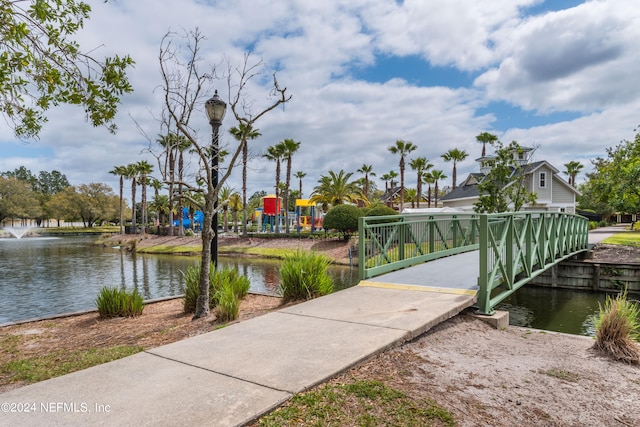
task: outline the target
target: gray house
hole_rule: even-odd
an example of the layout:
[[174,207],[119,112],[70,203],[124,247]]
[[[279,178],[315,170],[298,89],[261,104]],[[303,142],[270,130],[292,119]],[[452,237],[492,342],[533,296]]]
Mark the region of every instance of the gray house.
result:
[[[521,173],[525,175],[524,184],[528,190],[537,194],[537,203],[525,205],[521,210],[530,211],[550,211],[576,213],[576,196],[581,194],[559,175],[559,170],[546,161],[541,161],[529,163],[530,157],[533,150],[529,148],[523,147],[522,152],[513,153],[519,168],[514,169],[512,177]],[[443,206],[460,209],[464,211],[473,211],[473,206],[479,199],[478,184],[484,180],[491,167],[493,157],[487,156],[475,160],[480,164],[480,172],[471,174],[455,189],[441,199]]]

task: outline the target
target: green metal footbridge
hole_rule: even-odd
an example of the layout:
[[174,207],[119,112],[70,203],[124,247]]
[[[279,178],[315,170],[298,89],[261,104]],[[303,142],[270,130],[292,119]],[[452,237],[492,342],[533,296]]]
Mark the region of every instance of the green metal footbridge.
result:
[[517,212],[494,214],[412,214],[359,218],[358,266],[361,284],[371,286],[382,286],[390,283],[398,286],[430,288],[434,290],[475,295],[479,314],[494,314],[494,307],[530,280],[556,264],[588,249],[588,220],[581,216],[557,212]]

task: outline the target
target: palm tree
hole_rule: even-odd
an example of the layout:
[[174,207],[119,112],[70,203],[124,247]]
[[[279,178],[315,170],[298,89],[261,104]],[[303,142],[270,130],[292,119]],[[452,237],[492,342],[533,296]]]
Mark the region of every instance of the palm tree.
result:
[[411,208],[415,208],[415,202],[417,198],[418,200],[418,193],[417,189],[412,188],[408,188],[407,187],[405,196],[407,200],[411,202]]
[[460,150],[457,148],[453,148],[455,149],[451,149],[441,156],[445,161],[449,162],[453,162],[452,181],[453,185],[451,190],[455,190],[457,182],[457,170],[456,165],[458,161],[464,161],[468,157],[468,153],[464,150]]
[[482,132],[482,133],[476,136],[476,138],[477,142],[482,143],[482,157],[486,157],[486,145],[487,143],[492,144],[498,140],[497,136],[489,133],[487,132]]
[[158,193],[149,205],[149,208],[157,213],[159,227],[163,227],[165,223],[165,216],[169,211],[169,197],[166,195],[160,195]]
[[431,173],[432,178],[435,183],[435,206],[437,209],[438,205],[438,200],[439,184],[439,180],[446,179],[447,177],[442,170],[433,170]]
[[247,230],[246,226],[247,222],[247,213],[246,209],[247,203],[247,175],[248,153],[248,140],[254,140],[261,136],[261,133],[257,129],[253,129],[250,124],[240,123],[237,127],[232,127],[229,131],[242,145],[242,194],[243,216],[243,237],[247,237]]
[[394,201],[391,197],[395,187],[395,183],[394,179],[398,177],[398,173],[392,170],[388,173],[389,181],[390,179],[389,190],[389,195],[391,203],[391,208],[395,207],[394,206]]
[[293,154],[300,148],[301,142],[290,139],[286,139],[280,142],[282,148],[283,158],[287,160],[286,173],[286,179],[284,195],[285,217],[285,232],[289,233],[290,230],[288,218],[289,207],[289,196],[291,173],[291,163]]
[[131,200],[132,206],[132,225],[131,232],[136,235],[137,231],[136,205],[136,189],[138,172],[136,164],[130,164],[126,166],[126,171],[125,178],[132,180],[132,184],[131,189],[132,196]]
[[388,174],[390,178],[390,190],[394,190],[393,189],[395,186],[396,181],[393,180],[398,177],[398,173],[392,170]]
[[180,219],[179,223],[178,232],[178,237],[184,237],[183,210],[183,202],[184,158],[184,151],[188,150],[191,146],[191,142],[183,136],[177,136],[176,139],[175,149],[178,151],[178,210]]
[[337,173],[330,170],[326,176],[322,175],[318,182],[319,184],[314,189],[311,197],[311,201],[319,203],[323,206],[323,210],[327,210],[328,206],[334,206],[345,203],[356,203],[361,200],[368,205],[368,201],[355,181],[349,181],[353,173],[347,173],[343,170]]
[[564,173],[569,176],[569,184],[575,187],[575,183],[576,177],[580,171],[583,167],[583,166],[580,162],[576,161],[571,161],[569,162],[564,164],[564,165],[566,169]]
[[393,146],[388,147],[388,150],[393,154],[400,154],[400,162],[399,162],[401,182],[400,194],[401,204],[399,211],[402,212],[404,204],[404,184],[405,160],[405,156],[413,151],[417,148],[412,142],[401,140],[397,140]]
[[432,194],[432,189],[431,185],[435,182],[433,175],[433,171],[431,171],[423,174],[423,183],[427,184],[428,186],[428,195],[427,199],[428,203],[428,208],[431,208]]
[[228,213],[229,205],[228,207],[229,200],[232,194],[232,190],[229,186],[225,186],[219,191],[218,196],[218,205],[222,207],[223,215],[223,229],[226,233],[228,229]]
[[389,191],[389,182],[391,179],[390,175],[388,174],[384,174],[380,177],[385,183],[385,193],[386,195]]
[[429,163],[426,157],[420,157],[411,160],[409,164],[411,168],[417,172],[417,208],[420,208],[420,202],[422,198],[422,189],[423,179],[422,181],[423,174],[433,167],[433,164]]
[[[164,176],[166,181],[168,179],[169,201],[169,236],[174,236],[174,230],[173,225],[174,219],[173,214],[174,212],[173,207],[175,176],[175,143],[178,137],[174,134],[170,133],[165,136],[163,135],[158,138],[157,142],[164,148],[165,156]],[[167,174],[167,166],[169,170]]]
[[[279,195],[280,179],[281,165],[281,161],[283,157],[282,147],[278,144],[267,148],[267,152],[263,155],[267,160],[276,161],[275,187],[275,193],[276,207],[278,207]],[[275,232],[279,234],[279,212],[276,212],[276,217]]]
[[301,171],[297,171],[294,175],[294,177],[299,179],[299,195],[301,199],[303,197],[302,186],[302,178],[304,178],[307,174]]
[[238,235],[238,212],[243,209],[242,199],[240,195],[235,191],[228,199],[228,205],[232,212],[233,219],[234,225],[234,232]]
[[144,236],[146,231],[147,219],[147,211],[146,207],[147,201],[146,195],[147,181],[147,176],[153,171],[153,166],[146,161],[147,160],[143,160],[136,163],[137,172],[139,176],[139,182],[141,186],[142,190],[141,213],[142,218],[141,221],[141,231]]
[[123,215],[124,209],[123,196],[123,192],[124,178],[127,174],[127,166],[116,166],[108,173],[119,176],[119,201],[120,217],[119,215],[120,234],[124,234],[124,220]]
[[370,195],[369,192],[369,176],[376,176],[376,174],[371,170],[373,170],[371,165],[363,164],[361,168],[356,171],[363,174],[364,174],[364,194],[368,199]]

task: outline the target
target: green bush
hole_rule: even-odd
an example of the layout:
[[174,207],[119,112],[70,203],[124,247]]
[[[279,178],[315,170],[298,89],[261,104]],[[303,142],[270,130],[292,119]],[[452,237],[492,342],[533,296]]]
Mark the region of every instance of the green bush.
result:
[[328,273],[328,268],[331,261],[323,255],[311,252],[299,251],[294,254],[286,256],[280,269],[281,280],[280,291],[284,303],[296,300],[305,300],[328,294],[333,291],[333,282]]
[[216,307],[218,318],[224,322],[234,320],[238,317],[239,309],[239,303],[240,299],[236,293],[231,282],[226,282],[217,290],[216,295],[217,307]]
[[599,312],[594,318],[596,331],[596,341],[594,345],[595,349],[613,358],[627,363],[640,364],[640,349],[637,344],[640,339],[640,306],[635,302],[627,300],[627,289],[614,298],[607,296],[604,308],[601,305]]
[[[197,300],[200,293],[199,287],[200,273],[200,267],[194,265],[187,268],[186,272],[182,272],[185,282],[185,286],[183,302],[183,311],[186,313],[194,313],[196,308]],[[209,301],[210,310],[215,307],[215,299],[210,284]],[[211,279],[213,270],[211,267],[210,272],[210,279]]]
[[344,239],[347,240],[358,230],[358,218],[364,213],[361,209],[353,205],[337,205],[328,211],[323,220],[323,227],[326,229],[333,229],[341,233]]
[[237,297],[241,299],[245,297],[248,293],[250,288],[250,280],[246,277],[241,275],[236,267],[232,269],[225,269],[217,270],[213,276],[213,288],[218,290],[226,286],[230,288]]
[[95,301],[100,317],[106,318],[115,317],[135,317],[141,315],[144,309],[144,302],[142,297],[136,289],[130,293],[125,290],[116,288],[103,287]]
[[[239,300],[243,298],[247,295],[250,288],[250,280],[246,277],[241,275],[236,268],[214,270],[213,264],[210,264],[209,279],[209,309],[218,308],[218,316],[224,321],[232,320],[237,318],[239,307]],[[200,270],[200,266],[190,266],[183,274],[185,281],[185,289],[183,303],[183,311],[186,313],[194,313],[200,292],[199,288]]]
[[[385,205],[379,205],[372,208],[367,211],[366,214],[367,217],[380,216],[385,216],[398,215],[397,211]],[[400,218],[388,218],[383,220],[368,220],[368,224],[387,223],[396,222],[400,220]]]

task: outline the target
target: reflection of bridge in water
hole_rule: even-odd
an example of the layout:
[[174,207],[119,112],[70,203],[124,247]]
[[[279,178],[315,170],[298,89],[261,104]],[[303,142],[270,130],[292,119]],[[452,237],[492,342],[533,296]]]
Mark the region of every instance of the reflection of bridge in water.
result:
[[530,280],[563,260],[588,249],[588,220],[581,216],[555,212],[519,212],[495,214],[416,214],[361,218],[359,226],[359,274],[362,286],[388,287],[470,295],[475,296],[479,314],[493,314],[495,306]]

